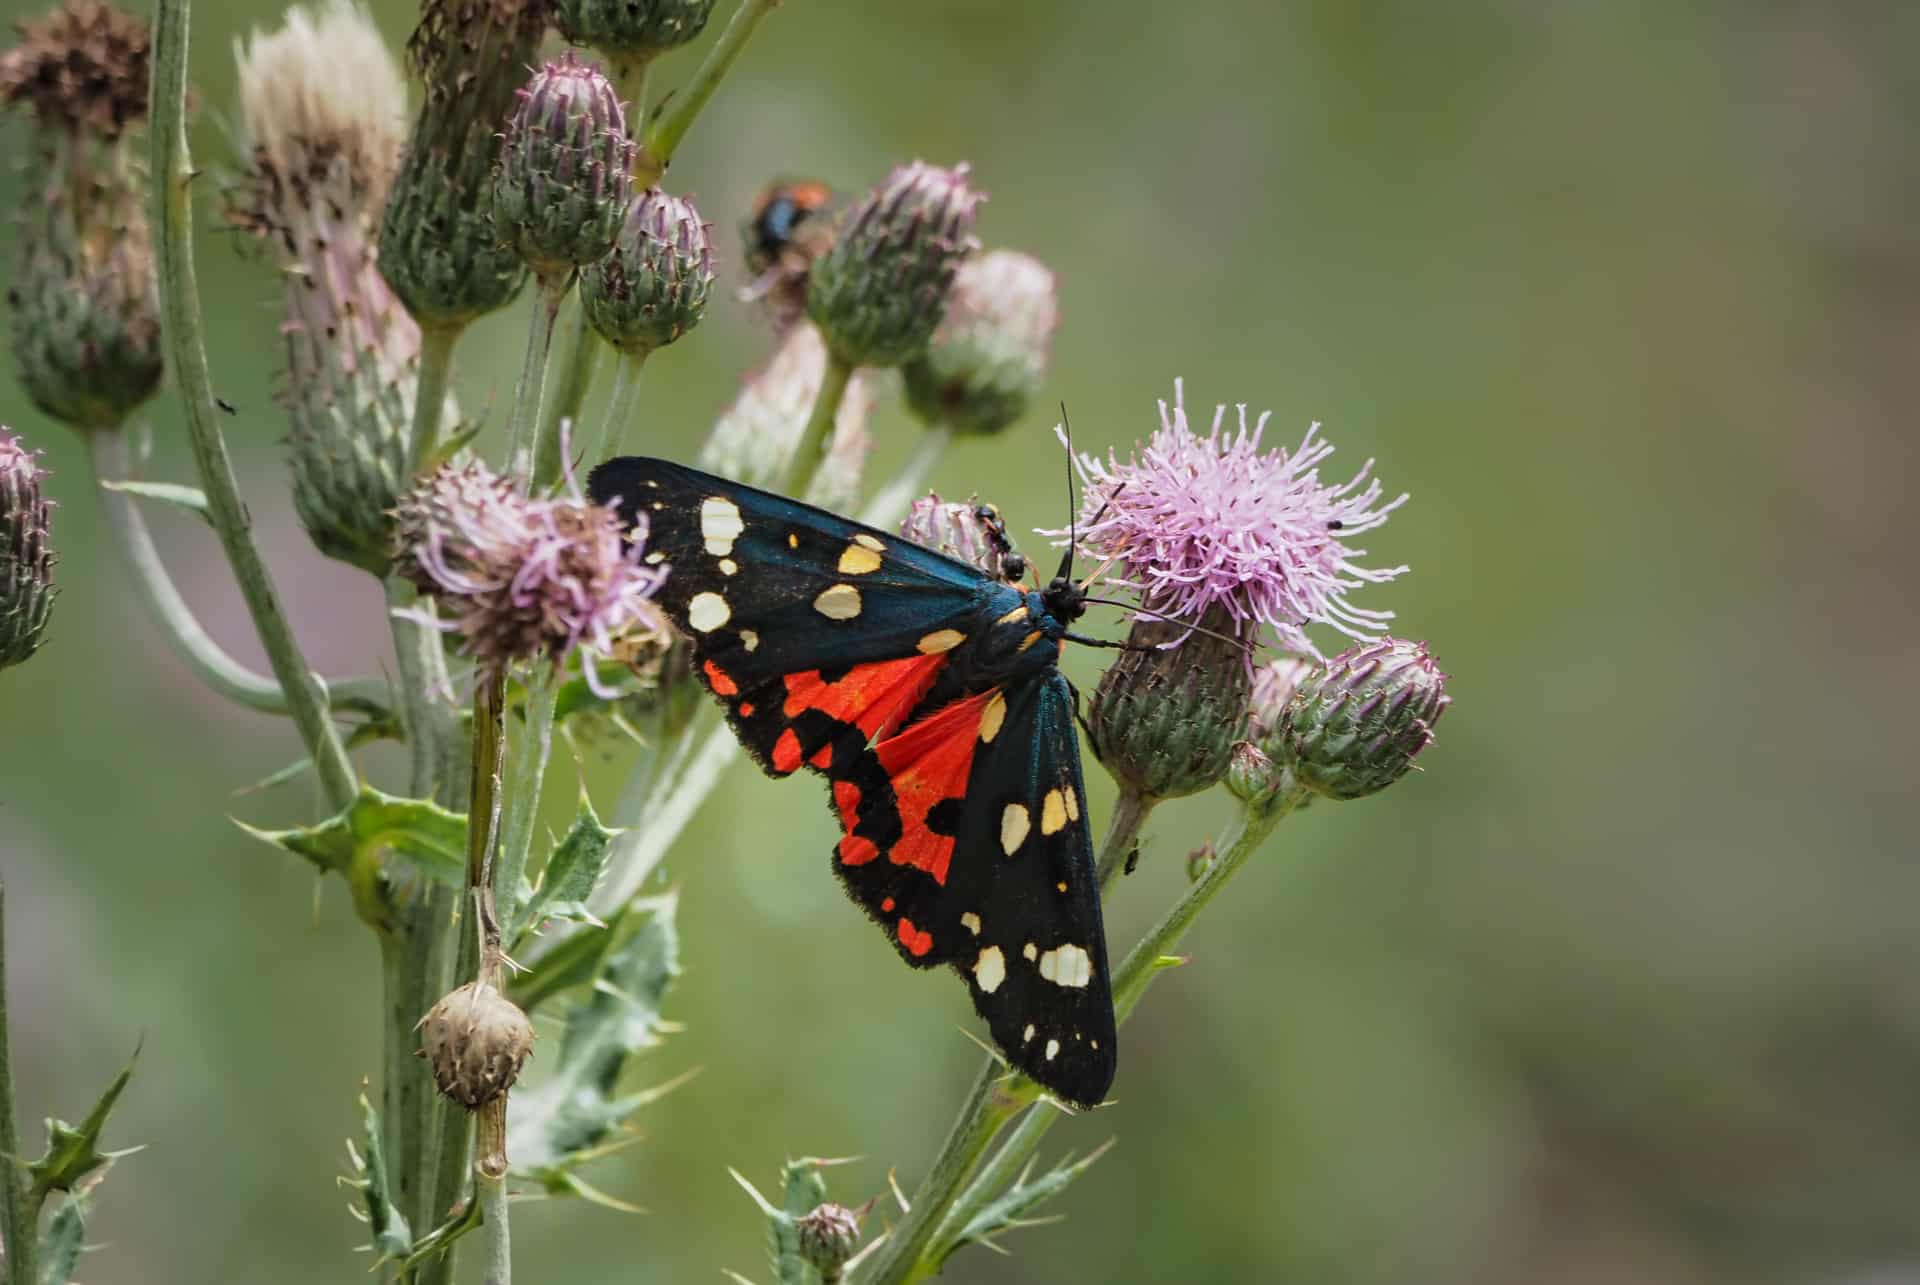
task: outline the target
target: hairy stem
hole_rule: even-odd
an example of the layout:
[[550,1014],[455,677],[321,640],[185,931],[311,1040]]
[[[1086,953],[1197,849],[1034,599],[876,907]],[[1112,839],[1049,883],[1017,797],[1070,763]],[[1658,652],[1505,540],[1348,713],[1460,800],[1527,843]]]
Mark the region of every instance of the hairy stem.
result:
[[445,400],[450,381],[453,352],[464,327],[421,327],[421,344],[415,394],[414,416],[409,441],[409,457],[413,474],[421,472],[438,445]]
[[824,458],[848,384],[854,372],[853,366],[828,353],[822,380],[808,419],[790,462],[784,485],[785,494],[803,500]]
[[533,441],[540,421],[540,410],[551,346],[553,324],[567,284],[564,277],[558,285],[540,281],[531,301],[532,314],[521,374],[517,383],[505,464],[506,471],[523,478],[523,490],[528,490],[537,467],[535,459],[541,447]]
[[551,445],[550,474],[536,473],[535,484],[543,489],[557,481],[563,468],[562,453],[577,457],[581,436],[580,412],[593,382],[604,343],[585,319],[579,290],[569,295],[554,336],[549,366],[550,371],[537,441]]
[[676,149],[760,23],[781,0],[742,0],[719,39],[710,49],[691,82],[672,96],[670,108],[644,130],[635,163],[634,182],[638,191],[655,185],[668,167]]
[[525,687],[523,735],[513,760],[511,779],[506,792],[506,820],[492,885],[501,924],[511,924],[522,875],[526,869],[539,810],[541,790],[550,755],[560,678],[550,667],[538,662]]
[[639,399],[641,376],[649,352],[641,352],[622,355],[598,440],[588,458],[591,462],[598,463],[623,452],[625,436],[634,418]]
[[180,388],[190,440],[211,523],[215,528],[294,722],[317,769],[326,798],[334,809],[344,809],[356,795],[356,775],[328,712],[324,687],[305,663],[259,553],[252,540],[249,517],[241,501],[224,441],[214,422],[216,411],[204,345],[192,248],[188,187],[193,177],[184,130],[189,0],[157,0],[152,46],[151,162],[156,262],[163,332],[170,372]]
[[15,1120],[14,1090],[10,1060],[5,959],[5,907],[4,884],[0,882],[0,1237],[4,1237],[6,1285],[38,1285],[36,1258],[38,1245],[36,1220],[29,1198],[25,1165],[19,1149]]
[[[287,714],[289,700],[275,679],[252,670],[225,652],[203,629],[192,610],[179,593],[157,550],[133,495],[109,486],[130,476],[132,459],[124,431],[117,428],[86,433],[97,491],[114,540],[148,614],[177,657],[213,692],[249,709],[272,714]],[[332,710],[357,712],[380,722],[389,717],[387,685],[379,679],[352,679],[323,685]]]
[[911,505],[927,487],[928,480],[952,443],[953,430],[944,426],[932,426],[923,431],[908,461],[888,484],[875,494],[863,511],[861,520],[872,526],[889,527],[899,522]]

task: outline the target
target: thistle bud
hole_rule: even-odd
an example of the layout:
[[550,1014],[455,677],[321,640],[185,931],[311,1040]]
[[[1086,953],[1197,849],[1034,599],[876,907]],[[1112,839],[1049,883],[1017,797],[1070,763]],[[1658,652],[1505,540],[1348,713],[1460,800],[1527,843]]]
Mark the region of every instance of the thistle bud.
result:
[[1451,701],[1445,690],[1446,675],[1437,668],[1424,643],[1388,638],[1350,648],[1307,676],[1295,691],[1270,742],[1301,785],[1327,797],[1343,800],[1358,799],[1390,786],[1411,768],[1414,759],[1433,739],[1432,727]]
[[820,1204],[795,1222],[801,1257],[828,1281],[839,1280],[844,1266],[858,1250],[861,1237],[860,1217],[855,1211],[842,1205],[829,1202]]
[[1276,799],[1287,783],[1285,772],[1257,745],[1247,740],[1233,746],[1224,780],[1227,788],[1237,799],[1254,807],[1262,807]]
[[8,291],[13,356],[30,399],[50,416],[84,431],[115,427],[156,391],[163,372],[152,249],[145,216],[147,196],[129,132],[146,116],[150,45],[146,23],[92,0],[71,0],[46,18],[20,26],[21,42],[0,57],[0,103],[28,110],[35,118],[38,188],[21,214],[15,272]]
[[1248,739],[1263,746],[1277,726],[1294,692],[1305,678],[1320,667],[1317,663],[1301,656],[1283,656],[1256,666],[1251,691]]
[[554,0],[554,21],[569,42],[595,48],[620,62],[632,65],[643,64],[661,53],[691,41],[705,28],[716,0]]
[[1188,855],[1186,866],[1190,882],[1197,883],[1211,871],[1217,859],[1217,852],[1210,840],[1191,850]]
[[629,206],[634,145],[626,136],[624,113],[613,85],[596,67],[580,61],[570,49],[558,63],[548,63],[519,93],[519,102],[505,128],[504,145],[493,188],[493,216],[497,232],[511,243],[539,279],[555,282],[573,269],[599,260],[613,248]]
[[49,536],[50,503],[43,495],[40,481],[45,475],[35,458],[6,428],[0,426],[0,670],[28,659],[44,643],[54,592],[52,577],[54,558]]
[[524,283],[526,271],[519,257],[495,230],[489,209],[491,185],[500,152],[501,134],[528,66],[534,61],[547,22],[546,0],[424,0],[421,20],[408,44],[408,62],[425,83],[425,95],[386,208],[379,240],[379,269],[420,325],[454,331],[510,302]]
[[1141,650],[1124,651],[1102,677],[1088,710],[1091,745],[1097,758],[1123,787],[1154,800],[1181,797],[1209,788],[1224,776],[1234,746],[1245,734],[1250,684],[1243,648],[1234,641],[1242,632],[1224,610],[1212,609],[1201,620],[1204,634],[1181,622],[1141,618],[1131,627],[1128,642]]
[[967,260],[958,268],[946,301],[946,313],[924,353],[910,360],[903,369],[909,405],[924,421],[963,433],[993,434],[1016,422],[1043,383],[1051,338],[1058,321],[1055,277],[1039,260],[1017,251],[998,250]]
[[419,1055],[427,1060],[441,1094],[473,1111],[509,1092],[532,1049],[536,1033],[527,1015],[492,985],[472,981],[445,995],[418,1024],[423,1039]]
[[[825,374],[827,353],[819,332],[811,323],[793,326],[765,365],[748,376],[740,393],[719,417],[697,457],[701,468],[756,486],[776,485],[785,476]],[[858,499],[862,472],[872,441],[866,427],[875,399],[867,380],[857,372],[850,380],[837,414],[833,436],[805,499],[830,508],[842,508]]]
[[704,317],[714,280],[710,231],[691,202],[653,187],[632,202],[612,252],[585,270],[579,284],[586,318],[609,344],[632,355],[642,355],[676,340]]
[[931,493],[914,501],[899,528],[900,535],[911,542],[969,564],[990,575],[1011,580],[1020,578],[1025,568],[1025,558],[1013,549],[997,507],[974,499],[964,503],[943,502],[937,494]]
[[921,353],[943,317],[948,291],[960,262],[978,245],[970,234],[980,195],[969,186],[967,164],[945,169],[918,162],[896,168],[887,180],[849,211],[837,227],[833,245],[811,269],[807,308],[839,360],[854,366],[897,366]]

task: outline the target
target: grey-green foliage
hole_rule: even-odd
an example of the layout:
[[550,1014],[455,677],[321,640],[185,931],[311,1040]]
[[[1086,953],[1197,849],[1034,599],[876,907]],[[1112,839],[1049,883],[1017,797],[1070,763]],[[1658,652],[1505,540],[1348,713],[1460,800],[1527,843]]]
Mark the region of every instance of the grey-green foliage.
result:
[[1031,1161],[1014,1182],[985,1202],[968,1222],[935,1248],[933,1258],[941,1266],[958,1249],[971,1244],[980,1244],[999,1249],[995,1238],[1007,1231],[1050,1223],[1054,1218],[1034,1218],[1027,1216],[1046,1201],[1057,1195],[1093,1165],[1112,1144],[1108,1142],[1078,1161],[1067,1158],[1036,1178]]
[[30,1202],[37,1209],[51,1191],[76,1192],[86,1177],[127,1152],[104,1152],[99,1149],[100,1137],[111,1111],[129,1082],[138,1052],[137,1048],[134,1055],[102,1094],[83,1121],[77,1126],[52,1118],[47,1120],[48,1146],[45,1155],[27,1165],[31,1181]]
[[517,947],[527,933],[538,930],[549,919],[600,927],[600,921],[587,909],[587,902],[603,873],[611,842],[618,832],[602,825],[587,795],[583,791],[575,821],[551,853],[537,887],[524,881],[515,902],[519,908],[505,937]]
[[349,1157],[354,1173],[347,1182],[361,1193],[363,1208],[354,1212],[367,1224],[376,1261],[405,1258],[412,1248],[412,1231],[406,1219],[391,1198],[391,1188],[382,1139],[382,1128],[378,1112],[363,1091],[359,1099],[363,1121],[363,1133],[359,1148],[348,1142]]
[[344,811],[315,825],[276,831],[263,830],[235,822],[244,832],[311,862],[320,873],[338,873],[346,878],[355,907],[364,921],[384,931],[391,927],[395,900],[415,890],[425,878],[458,888],[463,883],[465,868],[465,817],[426,800],[408,799],[365,787]]
[[78,1260],[85,1247],[86,1228],[91,1209],[91,1196],[84,1190],[66,1197],[56,1209],[40,1237],[38,1249],[39,1285],[67,1285],[72,1280]]

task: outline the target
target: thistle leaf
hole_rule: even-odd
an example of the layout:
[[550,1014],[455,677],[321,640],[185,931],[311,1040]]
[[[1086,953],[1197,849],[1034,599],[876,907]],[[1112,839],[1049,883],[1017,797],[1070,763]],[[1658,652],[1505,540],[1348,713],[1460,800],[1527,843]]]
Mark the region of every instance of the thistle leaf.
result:
[[66,1197],[56,1209],[39,1241],[39,1270],[38,1285],[69,1285],[79,1258],[85,1247],[85,1236],[91,1201],[88,1191],[82,1190]]
[[524,884],[517,900],[521,908],[507,938],[516,943],[549,919],[600,926],[602,922],[589,911],[587,903],[603,871],[612,840],[620,832],[603,827],[589,799],[583,791],[575,821],[549,857],[537,888]]
[[48,1119],[46,1123],[49,1137],[48,1150],[42,1158],[27,1165],[31,1180],[31,1208],[37,1209],[51,1191],[75,1192],[82,1178],[128,1152],[100,1152],[98,1142],[108,1116],[129,1080],[140,1051],[137,1047],[124,1069],[116,1076],[80,1125],[74,1126],[57,1119]]
[[345,811],[316,825],[276,831],[256,829],[236,820],[235,824],[248,834],[308,860],[322,873],[339,873],[347,879],[357,911],[366,922],[383,931],[390,927],[392,886],[403,873],[459,888],[464,882],[466,818],[427,800],[398,797],[365,786]]
[[203,491],[198,488],[177,484],[129,480],[103,481],[99,484],[106,490],[126,493],[145,499],[163,502],[193,513],[206,521],[208,512],[208,502]]
[[349,1144],[349,1155],[356,1172],[350,1183],[360,1191],[377,1261],[405,1260],[413,1249],[412,1229],[390,1197],[390,1182],[383,1147],[379,1114],[363,1090],[359,1098],[363,1120],[363,1137],[359,1150]]
[[968,1244],[980,1244],[996,1250],[1000,1249],[994,1238],[1007,1231],[1042,1224],[1055,1219],[1032,1219],[1027,1215],[1044,1202],[1057,1195],[1101,1158],[1112,1145],[1111,1139],[1079,1161],[1066,1160],[1038,1177],[1031,1176],[1031,1166],[999,1196],[986,1204],[949,1244],[937,1248],[931,1258],[941,1268],[954,1251]]

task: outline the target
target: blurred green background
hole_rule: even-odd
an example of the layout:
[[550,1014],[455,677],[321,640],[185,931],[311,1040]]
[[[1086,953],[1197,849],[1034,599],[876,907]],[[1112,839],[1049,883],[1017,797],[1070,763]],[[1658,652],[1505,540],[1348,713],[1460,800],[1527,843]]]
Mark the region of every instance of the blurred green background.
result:
[[[725,287],[741,280],[731,228],[769,175],[801,171],[858,189],[899,159],[970,160],[991,196],[979,233],[1057,266],[1064,307],[1051,384],[1087,447],[1132,443],[1182,375],[1191,401],[1272,408],[1279,440],[1323,419],[1344,468],[1376,455],[1388,487],[1414,496],[1371,547],[1414,573],[1363,598],[1434,644],[1457,700],[1419,774],[1378,799],[1296,817],[1188,938],[1193,965],[1163,980],[1126,1032],[1115,1106],[1055,1130],[1049,1149],[1120,1143],[1058,1206],[1070,1220],[955,1261],[955,1282],[1920,1282],[1920,881],[1904,831],[1915,751],[1913,422],[1920,357],[1920,9],[1905,3],[1217,3],[792,0],[772,17],[694,132],[671,177],[720,228]],[[308,815],[304,790],[233,794],[296,755],[289,727],[218,703],[192,683],[133,607],[72,438],[14,394],[0,416],[48,453],[64,588],[48,650],[0,680],[0,823],[21,1114],[77,1116],[138,1039],[146,1048],[109,1142],[146,1145],[102,1189],[87,1282],[344,1281],[360,1271],[341,1173],[359,1082],[378,1068],[377,957],[341,889],[241,835],[225,817],[279,825]],[[706,1281],[726,1265],[763,1278],[760,1220],[725,1169],[771,1184],[787,1155],[862,1155],[833,1179],[849,1202],[918,1180],[977,1063],[960,986],[901,968],[828,874],[831,825],[815,789],[738,767],[669,861],[683,892],[686,972],[669,1009],[688,1028],[647,1061],[645,1077],[706,1069],[646,1119],[647,1139],[594,1175],[649,1217],[560,1202],[525,1205],[514,1234],[528,1280]],[[253,513],[314,659],[329,674],[384,664],[375,586],[308,550],[283,498],[273,274],[210,217],[197,222],[212,362]],[[756,318],[731,301],[648,370],[642,443],[685,457],[766,344]],[[997,499],[1019,530],[1059,522],[1065,501],[1044,407],[1004,438],[955,449],[936,484]],[[1117,952],[1179,891],[1185,851],[1224,822],[1223,797],[1165,808],[1109,915]],[[196,158],[211,168],[230,160],[231,37],[270,8],[203,0],[195,9]],[[153,518],[185,591],[228,647],[257,658],[225,567],[207,532],[165,513]],[[525,313],[474,335],[459,353],[464,404],[503,417]],[[177,408],[154,403],[155,476],[189,476]],[[877,419],[876,478],[904,457],[915,429],[891,397]],[[413,6],[385,0],[376,16],[397,45]],[[591,761],[587,778],[610,801],[620,764]],[[685,80],[697,51],[664,62],[655,87]],[[24,160],[25,131],[5,124],[5,154]],[[0,206],[27,182],[9,165]]]

